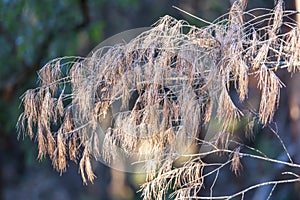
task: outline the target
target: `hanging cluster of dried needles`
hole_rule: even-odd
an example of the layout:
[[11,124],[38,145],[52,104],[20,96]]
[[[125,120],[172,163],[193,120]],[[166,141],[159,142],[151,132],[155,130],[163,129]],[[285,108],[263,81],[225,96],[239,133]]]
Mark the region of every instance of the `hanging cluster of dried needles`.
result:
[[[280,89],[283,85],[275,72],[278,68],[286,68],[290,73],[300,69],[300,26],[291,20],[287,22],[283,20],[296,13],[295,11],[284,11],[282,7],[283,1],[278,0],[273,10],[261,9],[267,13],[262,16],[254,16],[254,10],[245,11],[247,0],[237,0],[232,6],[229,13],[204,27],[195,27],[182,20],[177,20],[169,16],[163,17],[149,30],[142,33],[128,43],[116,45],[109,48],[100,48],[89,57],[84,58],[74,57],[57,58],[46,64],[39,72],[40,86],[27,91],[22,97],[24,108],[17,125],[21,133],[26,133],[38,142],[38,159],[42,158],[48,154],[53,163],[53,167],[60,172],[66,171],[67,160],[79,162],[80,170],[84,183],[92,182],[95,176],[91,166],[91,157],[97,158],[101,157],[108,162],[113,162],[120,148],[126,154],[143,154],[149,177],[149,181],[142,186],[144,199],[162,199],[168,188],[174,188],[176,198],[188,198],[196,194],[202,186],[204,177],[203,170],[207,164],[198,159],[190,159],[184,166],[174,169],[173,163],[179,157],[178,146],[188,143],[192,137],[197,139],[202,126],[210,122],[213,110],[217,110],[216,117],[219,121],[220,131],[217,138],[210,144],[215,148],[209,154],[220,150],[219,144],[228,144],[233,123],[244,114],[235,104],[229,94],[229,85],[234,85],[241,102],[248,98],[248,82],[250,75],[258,79],[257,87],[261,90],[261,101],[257,113],[260,123],[265,124],[271,122],[278,104]],[[231,160],[233,171],[238,175],[239,157],[240,151],[235,151]],[[283,28],[289,28],[290,32],[283,32]],[[118,111],[112,109],[113,106],[118,107]],[[147,146],[148,155],[143,149]],[[103,139],[99,132],[103,132]]]

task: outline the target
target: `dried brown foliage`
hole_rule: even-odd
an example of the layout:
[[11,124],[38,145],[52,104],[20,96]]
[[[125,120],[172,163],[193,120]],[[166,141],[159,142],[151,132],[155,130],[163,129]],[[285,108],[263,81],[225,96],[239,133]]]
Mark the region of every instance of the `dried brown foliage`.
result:
[[[282,0],[278,0],[274,10],[266,10],[265,16],[255,16],[252,11],[245,11],[246,0],[237,0],[228,14],[202,28],[195,27],[182,20],[177,20],[169,16],[162,17],[149,31],[144,32],[128,43],[116,45],[109,48],[100,48],[89,57],[75,60],[68,57],[58,58],[47,63],[39,72],[40,87],[27,91],[23,96],[24,111],[20,117],[18,127],[38,142],[39,158],[49,155],[53,162],[53,167],[61,172],[66,170],[68,160],[79,161],[80,171],[84,182],[93,181],[94,177],[90,160],[91,156],[98,158],[101,154],[107,162],[114,162],[119,146],[127,155],[138,154],[145,160],[149,181],[142,186],[144,199],[163,199],[168,189],[174,189],[177,199],[195,197],[200,189],[207,174],[203,174],[203,168],[211,165],[193,156],[180,167],[174,168],[174,161],[179,158],[178,147],[190,144],[191,138],[195,143],[202,126],[210,122],[215,109],[219,125],[219,135],[209,144],[214,149],[204,155],[223,152],[232,155],[226,163],[216,164],[219,168],[231,163],[231,167],[235,174],[239,173],[241,152],[222,148],[228,146],[233,126],[244,114],[236,105],[229,94],[230,84],[234,86],[239,95],[239,101],[245,101],[248,97],[248,83],[251,76],[258,78],[257,86],[261,91],[260,107],[257,113],[260,122],[265,125],[271,122],[278,104],[282,83],[275,73],[278,68],[287,68],[291,73],[300,69],[300,26],[295,22],[283,22],[295,11],[283,11]],[[137,97],[131,109],[122,111],[131,100],[132,93],[137,92]],[[120,104],[119,111],[112,116],[112,106]],[[102,142],[99,135],[102,130],[106,135]],[[290,32],[283,32],[282,28],[290,28]],[[113,117],[114,123],[110,123]],[[99,144],[103,142],[103,148]]]

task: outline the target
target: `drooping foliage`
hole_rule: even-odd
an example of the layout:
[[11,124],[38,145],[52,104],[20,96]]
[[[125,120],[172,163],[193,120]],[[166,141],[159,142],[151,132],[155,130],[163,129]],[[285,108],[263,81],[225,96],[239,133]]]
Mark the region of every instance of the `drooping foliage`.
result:
[[[237,92],[240,103],[248,99],[249,78],[255,78],[261,94],[259,109],[253,112],[253,119],[257,117],[261,124],[266,125],[272,121],[279,100],[280,88],[284,86],[276,74],[277,69],[287,68],[290,73],[299,70],[300,26],[288,17],[296,12],[283,10],[283,0],[278,0],[273,10],[261,9],[267,13],[262,16],[254,16],[254,10],[245,11],[247,1],[237,0],[232,6],[228,14],[201,28],[193,26],[184,21],[175,19],[169,16],[162,17],[150,30],[144,32],[129,42],[98,49],[88,57],[64,57],[55,59],[46,64],[39,72],[40,86],[25,93],[23,97],[24,111],[20,117],[18,124],[20,131],[26,133],[32,138],[37,139],[40,159],[48,154],[52,160],[54,168],[61,172],[66,170],[68,160],[79,161],[80,171],[84,182],[93,181],[95,176],[91,166],[91,157],[102,159],[109,164],[117,161],[121,150],[122,155],[129,156],[135,155],[144,161],[149,182],[143,184],[143,194],[145,199],[163,199],[169,188],[174,188],[176,197],[189,198],[202,188],[205,175],[203,170],[208,164],[193,155],[182,167],[174,168],[173,164],[181,155],[186,153],[187,147],[195,143],[212,146],[213,150],[205,153],[230,152],[234,155],[224,165],[232,163],[233,172],[238,173],[240,165],[240,151],[227,150],[233,126],[244,114],[229,94],[232,84]],[[213,118],[217,118],[219,131],[211,141],[204,141],[199,136],[203,126],[207,125]]]

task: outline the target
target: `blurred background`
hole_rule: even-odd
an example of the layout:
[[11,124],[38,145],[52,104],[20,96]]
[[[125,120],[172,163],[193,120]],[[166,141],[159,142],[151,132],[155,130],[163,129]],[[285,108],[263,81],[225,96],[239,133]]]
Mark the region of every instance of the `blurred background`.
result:
[[[37,144],[22,135],[18,138],[15,126],[22,109],[19,98],[26,90],[37,86],[37,71],[48,61],[57,57],[72,55],[85,56],[103,40],[120,32],[130,29],[150,26],[165,15],[170,15],[178,19],[183,19],[197,26],[203,25],[197,20],[188,16],[173,8],[173,5],[209,21],[213,20],[228,11],[232,2],[228,0],[62,0],[58,1],[36,0],[0,0],[0,196],[0,200],[72,200],[95,200],[129,200],[140,199],[139,186],[144,180],[144,175],[125,174],[108,168],[97,162],[92,163],[97,177],[94,184],[84,186],[78,172],[78,166],[71,161],[66,172],[61,175],[52,168],[51,161],[47,158],[41,161],[37,161]],[[280,136],[287,145],[295,162],[300,163],[299,153],[300,139],[300,112],[299,108],[300,100],[300,79],[298,73],[292,77],[284,71],[279,71],[278,74],[287,87],[282,90],[280,106],[275,119]],[[222,178],[227,184],[215,185],[215,190],[218,195],[233,189],[241,189],[254,179],[258,182],[277,177],[283,169],[250,160],[244,162],[242,175],[236,178],[231,174],[222,174]],[[249,144],[279,158],[281,154],[274,148],[276,144],[276,137],[267,130],[260,127],[255,137]],[[286,184],[277,188],[273,195],[273,199],[300,199],[299,190],[300,184]],[[262,7],[273,8],[274,0],[250,0],[247,8]],[[270,191],[267,187],[253,192],[247,199],[266,199]],[[295,9],[295,0],[285,0],[285,9]],[[254,176],[249,174],[255,170]]]

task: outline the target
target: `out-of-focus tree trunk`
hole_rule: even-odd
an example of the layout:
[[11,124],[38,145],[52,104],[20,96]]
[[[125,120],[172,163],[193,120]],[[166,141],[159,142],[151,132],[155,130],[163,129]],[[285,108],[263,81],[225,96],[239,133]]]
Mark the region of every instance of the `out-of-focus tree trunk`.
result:
[[[300,1],[299,0],[295,0],[295,4],[296,10],[300,12]],[[299,23],[300,21],[300,17],[299,13],[296,17],[296,19]]]
[[126,200],[130,200],[134,198],[134,193],[133,188],[131,188],[128,181],[126,180],[128,175],[124,172],[113,169],[110,169],[111,179],[110,185],[109,188],[109,192],[110,196],[117,199]]
[[[290,127],[293,141],[291,141],[295,144],[295,148],[300,146],[300,73],[298,72],[299,73],[295,73],[288,83],[290,88],[288,95],[289,102],[289,111]],[[294,0],[294,5],[296,10],[300,11],[300,4],[299,0]],[[300,22],[300,16],[299,14],[295,17],[297,21],[299,24]],[[297,160],[294,160],[300,162],[300,157],[299,155],[295,158]]]
[[[295,162],[298,163],[300,162],[300,154],[299,156],[300,148],[300,73],[298,72],[293,75],[293,76],[288,83],[290,88],[288,95],[289,115],[289,122],[292,140],[291,145],[293,147],[294,155],[292,155]],[[300,1],[298,0],[294,0],[294,8],[298,11],[300,11]],[[300,198],[300,184],[298,183],[294,186],[298,189],[295,190],[298,191],[298,198]],[[300,14],[296,14],[295,18],[299,24],[300,22]]]

